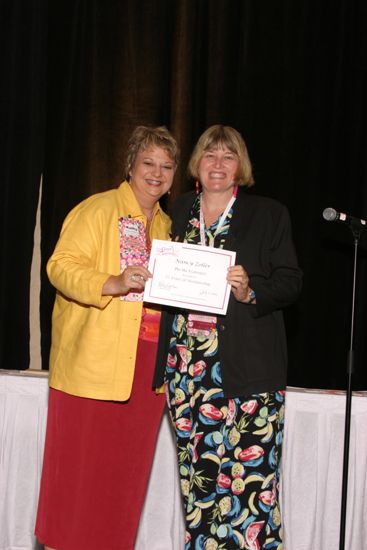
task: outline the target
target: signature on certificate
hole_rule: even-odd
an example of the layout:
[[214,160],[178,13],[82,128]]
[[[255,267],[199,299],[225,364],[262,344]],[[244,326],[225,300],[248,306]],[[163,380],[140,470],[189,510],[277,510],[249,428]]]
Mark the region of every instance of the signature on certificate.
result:
[[199,292],[200,297],[201,296],[210,296],[217,297],[218,295],[218,293],[214,291],[206,290],[208,289],[204,289]]
[[178,288],[177,285],[173,284],[163,281],[159,281],[157,284],[157,288],[160,290],[164,290],[169,292]]

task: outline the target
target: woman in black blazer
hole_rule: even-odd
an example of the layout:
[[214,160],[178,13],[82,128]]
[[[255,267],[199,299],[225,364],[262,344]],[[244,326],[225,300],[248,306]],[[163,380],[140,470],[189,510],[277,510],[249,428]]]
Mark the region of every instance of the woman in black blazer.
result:
[[[183,310],[167,311],[163,314],[154,383],[156,387],[165,382],[169,408],[176,434],[180,477],[186,517],[186,550],[204,550],[249,548],[280,549],[282,542],[278,491],[281,450],[283,430],[287,359],[286,340],[282,309],[295,301],[300,291],[302,276],[293,246],[289,216],[285,206],[271,199],[248,194],[243,187],[253,185],[252,169],[246,146],[241,135],[231,127],[216,125],[207,129],[198,140],[189,163],[189,172],[197,181],[197,193],[192,192],[180,197],[173,208],[173,239],[204,246],[213,246],[236,251],[236,265],[228,269],[227,281],[231,286],[231,294],[226,315],[218,316]],[[203,191],[198,192],[199,180]]]

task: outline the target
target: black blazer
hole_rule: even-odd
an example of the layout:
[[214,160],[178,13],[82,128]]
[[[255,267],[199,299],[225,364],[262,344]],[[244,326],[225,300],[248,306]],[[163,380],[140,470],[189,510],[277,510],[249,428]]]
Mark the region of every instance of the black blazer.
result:
[[[233,208],[233,216],[228,234],[224,245],[225,249],[236,251],[236,264],[243,265],[249,274],[251,287],[256,291],[256,305],[239,303],[231,293],[226,316],[218,316],[218,328],[219,350],[224,394],[228,397],[237,397],[286,388],[287,352],[285,329],[281,310],[295,301],[301,289],[302,273],[298,266],[291,233],[291,226],[287,208],[275,200],[246,193],[245,189],[240,187]],[[167,358],[172,323],[175,311],[167,308],[162,314],[157,358],[153,386],[158,387],[162,384]],[[183,241],[195,194],[191,192],[179,197],[173,207],[172,239]]]

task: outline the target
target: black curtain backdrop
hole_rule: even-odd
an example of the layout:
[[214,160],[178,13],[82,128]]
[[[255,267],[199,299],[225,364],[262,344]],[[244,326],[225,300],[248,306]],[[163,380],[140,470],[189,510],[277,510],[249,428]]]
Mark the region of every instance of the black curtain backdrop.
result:
[[[28,297],[31,250],[39,176],[36,169],[43,173],[41,325],[43,364],[47,369],[50,338],[50,318],[54,294],[45,274],[45,264],[55,245],[64,217],[73,206],[86,196],[120,184],[126,140],[136,124],[166,124],[181,144],[182,159],[170,201],[194,185],[186,176],[186,166],[193,144],[204,129],[215,122],[233,125],[246,139],[254,167],[256,184],[252,192],[271,196],[285,203],[290,210],[299,260],[304,273],[304,287],[300,301],[286,312],[290,358],[288,383],[296,386],[345,389],[347,353],[349,347],[353,262],[353,238],[348,227],[322,220],[322,210],[328,206],[367,219],[367,130],[366,103],[367,4],[362,0],[257,2],[249,0],[108,0],[81,0],[58,2],[11,0],[2,10],[1,31],[4,85],[1,99],[6,131],[1,168],[3,195],[0,243],[3,266],[1,273],[1,368],[28,368]],[[355,328],[355,357],[354,389],[367,389],[367,347],[365,335],[367,324],[367,234],[363,235],[359,250]]]
[[0,98],[0,181],[1,189],[0,212],[0,369],[26,369],[29,365],[29,333],[30,276],[33,246],[33,239],[43,161],[45,105],[44,83],[45,79],[45,52],[47,22],[44,0],[33,0],[29,2],[14,1],[0,2],[0,61],[1,65]]

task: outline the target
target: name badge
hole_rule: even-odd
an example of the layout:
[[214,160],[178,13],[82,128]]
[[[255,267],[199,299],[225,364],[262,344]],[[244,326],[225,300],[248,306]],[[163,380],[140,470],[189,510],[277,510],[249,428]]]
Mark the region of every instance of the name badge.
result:
[[137,239],[140,235],[139,230],[139,228],[135,222],[128,222],[122,225],[122,232],[123,236],[129,238],[133,239]]
[[203,315],[190,313],[188,316],[187,324],[186,327],[188,336],[201,337],[207,337],[213,336],[216,330],[217,320],[217,316],[207,315]]

